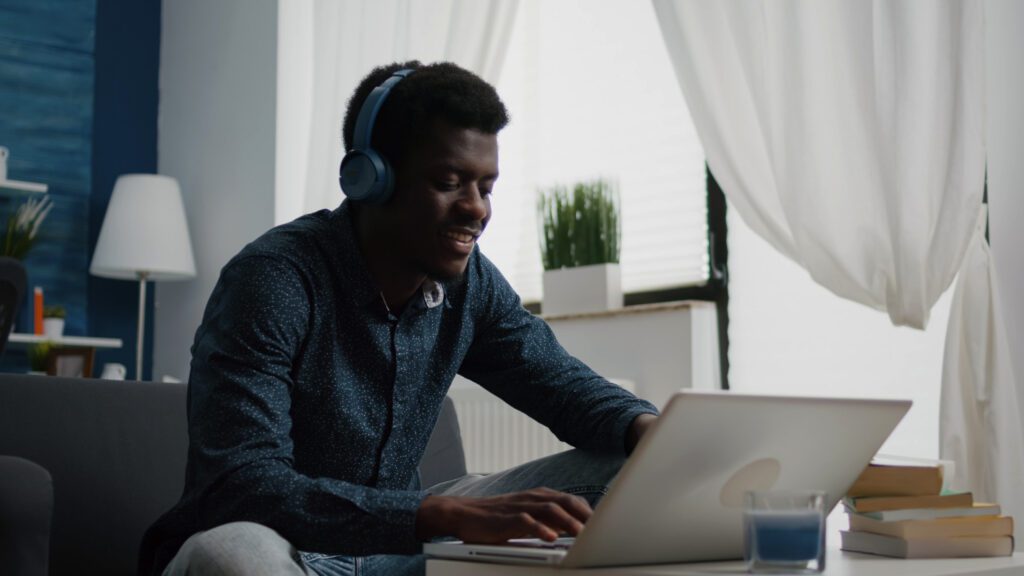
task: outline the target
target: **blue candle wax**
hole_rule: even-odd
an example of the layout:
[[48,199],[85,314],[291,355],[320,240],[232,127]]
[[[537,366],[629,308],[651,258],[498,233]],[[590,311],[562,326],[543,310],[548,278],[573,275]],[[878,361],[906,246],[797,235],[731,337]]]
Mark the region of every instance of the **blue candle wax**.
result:
[[767,562],[797,562],[810,561],[818,558],[821,552],[823,515],[819,510],[749,510],[745,512],[745,517],[748,557]]

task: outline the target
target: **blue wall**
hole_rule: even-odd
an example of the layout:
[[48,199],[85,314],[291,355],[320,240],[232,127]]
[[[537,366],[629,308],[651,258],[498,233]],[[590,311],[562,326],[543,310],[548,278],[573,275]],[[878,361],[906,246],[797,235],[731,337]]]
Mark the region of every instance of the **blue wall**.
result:
[[[92,172],[88,242],[92,254],[117,175],[127,173],[157,173],[157,134],[158,84],[161,4],[159,0],[98,0],[96,14],[95,64],[92,151]],[[120,362],[128,368],[129,378],[135,375],[135,344],[137,327],[138,283],[88,276],[89,332],[98,336],[122,338],[125,348],[97,354],[98,366],[105,362]],[[152,364],[153,322],[153,283],[148,286],[144,363],[148,378]]]
[[[155,172],[160,20],[160,0],[0,0],[0,145],[10,147],[9,178],[47,183],[56,206],[41,229],[36,245],[26,259],[30,286],[43,286],[48,304],[64,304],[68,313],[66,333],[121,338],[126,343],[122,350],[99,352],[96,367],[110,361],[123,362],[133,374],[138,284],[93,278],[88,273],[88,266],[116,175],[126,172]],[[21,199],[0,198],[0,214],[6,215]],[[9,368],[24,360],[15,353],[5,355],[4,365]],[[18,331],[30,330],[25,313]]]

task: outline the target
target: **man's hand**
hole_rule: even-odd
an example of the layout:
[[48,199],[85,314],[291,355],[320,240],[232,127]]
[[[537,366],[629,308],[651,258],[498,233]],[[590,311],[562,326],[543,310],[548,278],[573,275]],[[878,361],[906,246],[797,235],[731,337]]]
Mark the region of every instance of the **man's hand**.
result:
[[501,543],[513,538],[525,538],[536,537],[551,542],[564,533],[573,536],[578,535],[593,511],[584,498],[545,488],[531,490],[492,497],[479,498],[450,496],[427,496],[421,504],[416,516],[416,536],[423,542],[439,536],[453,536],[466,542],[479,543]]
[[641,414],[632,421],[628,430],[626,438],[626,453],[631,454],[634,449],[644,435],[657,420],[657,416],[650,414]]

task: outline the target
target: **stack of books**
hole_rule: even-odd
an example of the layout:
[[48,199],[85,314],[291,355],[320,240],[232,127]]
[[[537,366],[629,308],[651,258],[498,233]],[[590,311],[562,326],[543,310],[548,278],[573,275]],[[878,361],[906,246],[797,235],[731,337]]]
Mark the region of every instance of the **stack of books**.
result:
[[852,551],[902,558],[934,558],[1010,556],[1014,549],[1012,517],[1003,516],[997,504],[974,503],[972,493],[951,493],[943,491],[943,473],[940,465],[896,464],[872,463],[857,480],[843,501],[850,520],[850,529],[841,533],[842,549]]

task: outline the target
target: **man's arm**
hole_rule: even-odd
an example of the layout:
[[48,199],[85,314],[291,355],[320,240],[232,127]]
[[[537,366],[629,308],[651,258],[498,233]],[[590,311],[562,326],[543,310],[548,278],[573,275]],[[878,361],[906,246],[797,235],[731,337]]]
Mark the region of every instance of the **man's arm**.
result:
[[[476,307],[475,314],[479,319],[473,341],[460,369],[460,373],[481,385],[515,408],[529,415],[550,429],[562,440],[578,448],[625,453],[632,449],[640,435],[630,439],[632,423],[641,414],[657,414],[656,407],[603,378],[563,349],[546,323],[524,309],[518,297],[498,271],[481,253],[471,262],[473,279],[478,281],[468,301]],[[649,426],[643,418],[637,425],[640,433]]]
[[654,424],[657,420],[657,416],[647,413],[636,416],[630,425],[626,439],[626,453],[631,454],[639,442],[642,438]]

